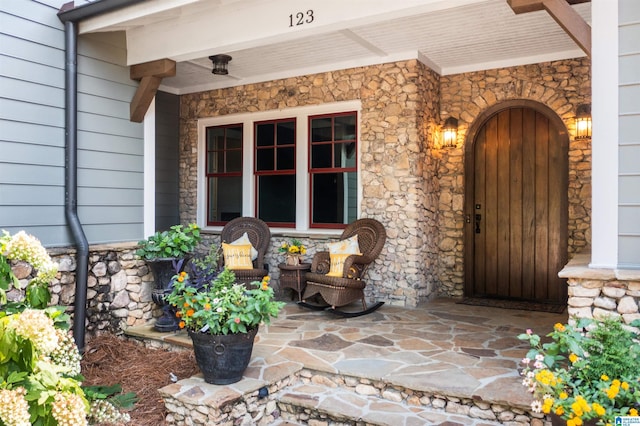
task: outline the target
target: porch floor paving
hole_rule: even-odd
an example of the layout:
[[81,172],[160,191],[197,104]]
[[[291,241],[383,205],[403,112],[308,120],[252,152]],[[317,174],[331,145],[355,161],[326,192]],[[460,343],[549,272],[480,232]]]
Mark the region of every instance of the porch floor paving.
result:
[[[237,384],[238,392],[247,391],[247,386],[259,388],[265,382],[270,382],[303,368],[326,373],[383,381],[399,387],[419,391],[440,393],[526,409],[532,401],[521,383],[517,370],[521,361],[529,346],[515,337],[528,328],[539,334],[547,334],[556,322],[566,323],[567,312],[560,314],[463,305],[451,299],[435,299],[412,309],[385,305],[371,314],[354,318],[343,318],[321,311],[311,311],[290,302],[270,325],[261,327],[256,340],[250,365],[245,374],[245,379]],[[156,333],[148,325],[127,330],[127,334],[190,347],[191,342],[186,332],[168,333]]]

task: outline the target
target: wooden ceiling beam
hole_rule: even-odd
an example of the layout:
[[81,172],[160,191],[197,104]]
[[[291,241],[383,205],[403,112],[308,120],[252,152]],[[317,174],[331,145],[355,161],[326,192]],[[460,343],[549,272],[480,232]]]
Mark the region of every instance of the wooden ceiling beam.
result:
[[175,76],[176,72],[176,62],[167,58],[131,66],[130,71],[130,78],[134,80],[140,80],[140,83],[132,100],[130,106],[130,121],[137,122],[142,122],[151,102],[152,101],[163,78],[168,77]]
[[591,27],[570,5],[575,4],[588,2],[591,0],[507,0],[507,2],[514,12],[518,14],[541,10],[546,10],[551,16],[588,56],[591,57]]

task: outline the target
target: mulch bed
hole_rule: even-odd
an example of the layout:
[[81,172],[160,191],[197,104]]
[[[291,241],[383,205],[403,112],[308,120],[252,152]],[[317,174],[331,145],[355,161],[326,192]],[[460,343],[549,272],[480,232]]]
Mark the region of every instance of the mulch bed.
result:
[[130,425],[143,426],[156,426],[165,425],[166,410],[158,389],[172,383],[171,373],[179,380],[193,376],[199,372],[194,356],[192,351],[171,351],[147,348],[140,344],[120,338],[110,334],[103,334],[87,342],[81,363],[82,373],[85,378],[84,384],[89,386],[121,384],[124,392],[135,392],[139,399],[133,410],[129,412],[131,419]]

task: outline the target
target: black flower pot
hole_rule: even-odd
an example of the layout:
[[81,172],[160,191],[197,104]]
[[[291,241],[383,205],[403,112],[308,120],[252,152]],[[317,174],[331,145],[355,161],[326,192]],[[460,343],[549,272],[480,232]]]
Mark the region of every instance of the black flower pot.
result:
[[172,258],[158,258],[160,259],[146,260],[154,275],[155,281],[155,288],[151,295],[153,302],[160,306],[162,310],[162,315],[156,321],[154,327],[157,331],[164,332],[168,332],[178,330],[178,321],[173,310],[167,303],[165,298],[170,292],[170,285],[172,277],[179,272],[175,269],[180,259]]
[[189,335],[192,339],[195,356],[199,368],[203,374],[205,382],[218,385],[225,385],[240,381],[250,361],[255,337],[258,330],[258,326],[246,333],[218,335],[189,331]]

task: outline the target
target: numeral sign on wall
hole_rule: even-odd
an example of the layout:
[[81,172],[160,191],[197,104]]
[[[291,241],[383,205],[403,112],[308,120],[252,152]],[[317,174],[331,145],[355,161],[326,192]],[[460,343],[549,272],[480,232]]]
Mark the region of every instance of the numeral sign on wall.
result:
[[312,23],[314,20],[314,11],[310,9],[305,12],[300,11],[294,14],[289,14],[289,27],[299,26]]

